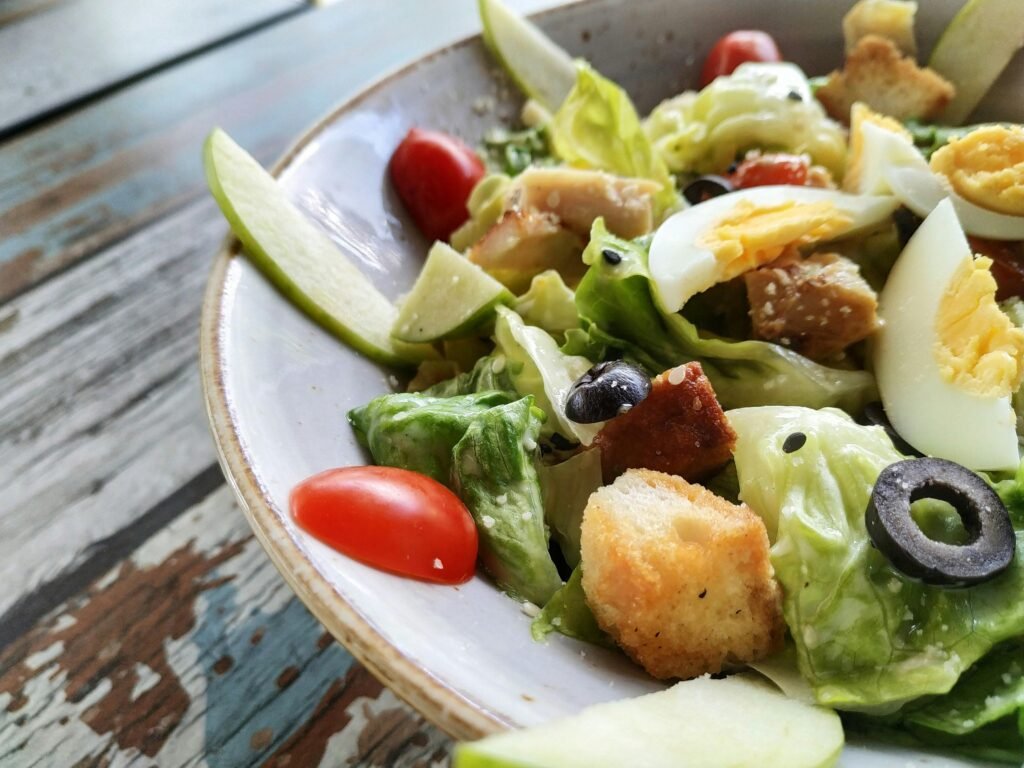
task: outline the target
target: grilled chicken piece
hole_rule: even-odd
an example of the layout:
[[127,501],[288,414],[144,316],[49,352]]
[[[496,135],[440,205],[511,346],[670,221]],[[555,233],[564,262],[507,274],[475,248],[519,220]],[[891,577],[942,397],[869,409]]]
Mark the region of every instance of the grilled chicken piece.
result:
[[580,258],[586,243],[578,234],[562,226],[555,215],[534,210],[510,210],[505,212],[499,220],[467,253],[468,258],[517,294],[525,292],[534,276],[548,269],[556,269],[568,285],[574,287],[586,272],[586,266]]
[[827,360],[839,356],[848,346],[869,336],[880,326],[877,316],[877,296],[861,276],[855,263],[835,253],[814,254],[803,261],[797,254],[786,255],[768,265],[745,274],[754,336],[787,346],[814,360]]
[[629,468],[646,468],[680,476],[688,480],[698,480],[706,477],[724,465],[731,457],[736,437],[726,418],[709,381],[698,362],[691,362],[665,372],[654,378],[649,396],[630,410],[607,422],[595,438],[594,444],[601,449],[604,482],[609,483]]
[[603,216],[610,232],[625,239],[631,239],[650,232],[653,227],[653,197],[660,189],[660,185],[650,180],[618,177],[603,172],[570,168],[530,168],[516,178],[507,198],[507,208],[528,211],[532,210],[556,215],[564,226],[587,239],[594,220]]

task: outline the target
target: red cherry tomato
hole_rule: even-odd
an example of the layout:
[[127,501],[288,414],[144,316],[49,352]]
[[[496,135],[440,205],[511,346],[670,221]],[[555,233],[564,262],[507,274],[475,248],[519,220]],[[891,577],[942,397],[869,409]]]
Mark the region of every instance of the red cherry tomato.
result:
[[478,548],[477,530],[467,508],[453,492],[432,478],[410,471],[391,467],[359,466],[331,469],[306,479],[292,490],[290,498],[291,513],[299,526],[328,545],[353,558],[386,571],[444,584],[460,584],[473,576]]
[[456,138],[445,133],[412,128],[392,155],[389,165],[390,178],[400,198],[420,230],[430,240],[445,240],[469,218],[466,204],[472,189],[485,173],[484,164],[472,149]]
[[731,74],[741,64],[747,62],[778,62],[783,59],[775,40],[767,32],[752,30],[740,30],[729,33],[718,40],[705,60],[700,80],[702,88],[719,76]]
[[728,177],[734,188],[742,189],[760,186],[777,185],[805,186],[808,180],[810,164],[807,157],[778,153],[747,157]]
[[998,285],[996,298],[999,302],[1015,296],[1024,297],[1024,243],[991,240],[970,235],[968,239],[972,249],[975,253],[987,256],[993,260],[991,271]]

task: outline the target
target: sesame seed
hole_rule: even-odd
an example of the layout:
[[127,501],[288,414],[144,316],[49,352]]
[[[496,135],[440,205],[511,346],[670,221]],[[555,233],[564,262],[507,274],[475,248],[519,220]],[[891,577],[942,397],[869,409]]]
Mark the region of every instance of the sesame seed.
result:
[[496,523],[495,519],[488,515],[483,515],[481,518],[481,522],[485,529],[489,529],[493,528]]
[[435,558],[433,562],[433,568],[437,570],[443,570],[443,564],[440,558]]

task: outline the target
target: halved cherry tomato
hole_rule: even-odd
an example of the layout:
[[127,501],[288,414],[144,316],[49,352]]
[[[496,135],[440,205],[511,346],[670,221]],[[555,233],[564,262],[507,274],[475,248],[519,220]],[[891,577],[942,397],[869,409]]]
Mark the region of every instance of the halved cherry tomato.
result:
[[970,235],[968,239],[973,252],[993,259],[991,270],[998,286],[996,298],[999,302],[1015,296],[1024,297],[1024,243],[991,240]]
[[463,583],[474,575],[478,546],[477,530],[468,510],[459,498],[442,484],[422,474],[392,467],[359,466],[331,469],[306,479],[292,490],[290,498],[291,513],[298,524],[315,537],[346,555],[383,570],[428,581],[447,584]]
[[391,180],[400,198],[422,233],[430,240],[447,240],[454,231],[468,219],[466,204],[472,189],[485,173],[485,165],[473,150],[457,138],[441,132],[412,128],[390,158],[389,171]]
[[718,40],[704,62],[700,83],[702,88],[720,76],[732,74],[739,65],[746,62],[778,62],[783,60],[775,40],[766,32],[754,30],[738,30],[724,36]]
[[803,156],[779,153],[761,155],[753,155],[742,161],[733,172],[729,173],[729,179],[735,189],[743,189],[760,186],[777,185],[786,185],[803,186],[807,184],[810,166],[808,158]]

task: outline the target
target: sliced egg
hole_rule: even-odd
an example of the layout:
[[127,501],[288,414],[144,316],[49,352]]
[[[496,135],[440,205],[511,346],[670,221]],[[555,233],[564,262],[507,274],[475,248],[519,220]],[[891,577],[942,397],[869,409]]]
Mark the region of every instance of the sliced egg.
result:
[[1019,385],[1024,364],[1024,331],[1017,329],[995,303],[995,282],[988,271],[988,259],[974,259],[951,200],[941,200],[918,229],[895,264],[879,298],[878,312],[883,324],[875,339],[872,356],[878,387],[888,417],[898,433],[922,453],[951,460],[975,470],[1008,470],[1017,468],[1020,458],[1011,394]]
[[658,228],[651,243],[649,265],[657,301],[666,312],[677,312],[692,296],[777,258],[788,249],[814,242],[831,240],[876,225],[891,215],[899,204],[894,198],[848,194],[826,189],[790,186],[764,186],[729,193],[680,211],[669,218]]
[[859,104],[852,110],[850,143],[851,149],[844,189],[861,194],[893,194],[905,207],[924,218],[944,199],[950,199],[964,230],[969,234],[997,240],[1024,240],[1024,217],[1002,213],[979,206],[954,191],[946,177],[935,172],[914,145],[909,133],[893,120],[880,116]]

